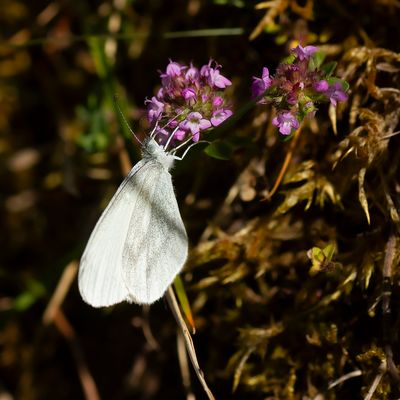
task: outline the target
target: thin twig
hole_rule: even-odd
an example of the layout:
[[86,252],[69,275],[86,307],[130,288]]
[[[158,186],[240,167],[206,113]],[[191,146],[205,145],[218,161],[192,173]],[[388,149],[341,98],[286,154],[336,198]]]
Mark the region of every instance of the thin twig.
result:
[[400,134],[400,131],[396,131],[396,132],[391,133],[387,135],[381,137],[380,140],[385,140],[397,135]]
[[169,287],[165,295],[171,310],[178,324],[181,329],[185,342],[186,348],[190,358],[192,365],[201,384],[207,395],[209,400],[215,400],[215,399],[205,380],[204,375],[199,365],[197,358],[195,349],[192,338],[183,318],[178,305],[173,289]]
[[379,383],[386,371],[386,362],[384,362],[380,365],[379,369],[379,373],[376,376],[367,394],[364,398],[364,400],[371,400],[372,397],[375,392],[377,387],[379,384]]
[[360,370],[356,370],[342,376],[329,384],[328,389],[331,389],[336,386],[344,382],[349,379],[362,375],[362,371]]
[[53,321],[54,317],[61,306],[69,290],[71,285],[74,280],[77,273],[78,267],[78,261],[73,260],[66,266],[55,290],[49,302],[43,315],[43,324],[48,325]]
[[300,125],[293,138],[291,141],[290,146],[286,155],[285,159],[278,176],[275,182],[273,188],[269,191],[268,195],[262,200],[269,200],[277,190],[287,170],[294,153],[296,145],[297,145],[300,134],[302,129],[302,125]]
[[192,390],[190,378],[190,374],[189,367],[187,352],[185,348],[185,341],[182,332],[178,329],[177,336],[177,349],[178,357],[182,378],[183,385],[185,389],[186,393],[186,400],[195,400],[196,398]]

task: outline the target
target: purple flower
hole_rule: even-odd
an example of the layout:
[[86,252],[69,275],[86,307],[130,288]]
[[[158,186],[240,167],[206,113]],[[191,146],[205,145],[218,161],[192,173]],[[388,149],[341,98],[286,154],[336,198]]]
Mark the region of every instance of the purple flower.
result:
[[169,96],[174,97],[176,94],[176,89],[182,86],[182,82],[183,78],[181,72],[187,68],[187,67],[180,64],[171,60],[167,66],[165,73],[161,73],[160,75],[163,87],[163,89]]
[[[347,100],[347,95],[344,90],[345,82],[330,76],[329,68],[325,68],[312,58],[318,49],[314,46],[304,46],[299,45],[291,50],[293,56],[279,65],[274,76],[270,78],[268,69],[264,66],[261,78],[254,77],[251,89],[253,97],[257,98],[258,104],[270,104],[276,109],[277,115],[272,121],[282,135],[289,135],[299,127],[301,121],[306,117],[313,117],[317,110],[318,103],[330,101],[332,105],[336,106],[338,102]],[[330,84],[331,80],[335,82]]]
[[314,89],[318,92],[324,92],[328,90],[329,86],[328,82],[325,80],[320,80],[313,84]]
[[291,49],[291,52],[295,54],[298,58],[300,61],[309,59],[317,50],[317,47],[313,46],[307,46],[303,48],[301,45],[299,45],[295,48]]
[[182,96],[185,100],[187,103],[192,105],[195,103],[197,94],[196,95],[196,91],[192,88],[186,88],[182,90]]
[[150,100],[146,100],[148,120],[152,126],[157,120],[162,128],[157,131],[158,138],[161,144],[173,134],[173,140],[181,141],[192,138],[195,142],[199,140],[200,132],[211,127],[216,126],[233,114],[225,100],[224,89],[231,84],[231,81],[222,75],[220,71],[221,66],[211,60],[199,70],[191,64],[187,66],[170,60],[165,71],[160,73],[162,87],[158,91],[157,95]]
[[[181,129],[176,129],[174,135],[174,139],[176,139],[180,141],[183,140],[186,134],[186,132],[185,131]],[[169,137],[172,133],[167,130],[168,129],[162,128],[158,128],[156,132],[157,132],[156,135],[162,135],[168,139]]]
[[200,76],[206,78],[208,82],[208,84],[212,87],[220,89],[223,89],[232,84],[230,80],[220,74],[220,67],[219,65],[215,63],[215,68],[211,67],[212,63],[213,65],[213,60],[210,60],[208,64],[209,65],[204,65],[200,70]]
[[214,112],[211,118],[211,124],[216,127],[217,126],[221,124],[223,122],[233,114],[231,110],[227,109],[222,109]]
[[201,97],[201,101],[205,104],[208,103],[209,99],[210,101],[210,95],[207,91],[206,93],[202,93]]
[[295,116],[289,111],[279,113],[275,118],[274,117],[272,122],[274,126],[278,127],[281,134],[286,136],[291,134],[291,133],[293,129],[297,129],[299,126],[299,122]]
[[208,78],[210,86],[215,87],[221,89],[223,89],[232,84],[232,82],[228,79],[219,73],[221,72],[216,68],[209,68],[209,73]]
[[185,76],[186,79],[192,82],[195,82],[199,77],[199,73],[198,69],[191,64],[189,69],[186,71]]
[[187,115],[187,116],[185,120],[181,122],[179,126],[181,128],[186,131],[190,131],[193,136],[193,141],[197,142],[199,139],[199,134],[200,130],[202,130],[207,129],[211,127],[211,122],[208,120],[203,118],[201,114],[198,112],[192,112]]
[[340,82],[336,82],[332,84],[324,94],[329,98],[330,102],[333,106],[336,106],[338,101],[342,102],[346,101],[348,97],[346,93],[344,92],[342,84]]
[[156,131],[158,136],[160,134],[164,136],[168,136],[169,134],[169,133],[166,129],[162,128],[158,128]]
[[180,75],[182,70],[185,68],[178,63],[171,60],[170,59],[170,63],[167,66],[165,75],[169,76],[169,77],[173,78]]
[[269,75],[269,71],[267,67],[263,67],[262,74],[261,78],[255,77],[253,77],[253,81],[251,90],[252,92],[252,97],[255,98],[259,97],[261,95],[271,86],[272,80]]
[[215,96],[213,99],[212,103],[213,107],[219,108],[218,107],[222,106],[222,105],[224,101],[224,99],[220,96]]
[[178,125],[179,124],[176,119],[172,119],[168,121],[164,126],[166,128],[171,128],[172,130],[175,129]]
[[154,95],[151,100],[146,99],[144,103],[148,105],[148,118],[151,123],[155,123],[158,119],[162,113],[164,109],[164,103],[160,102]]
[[186,135],[186,131],[181,129],[177,129],[179,130],[176,130],[174,135],[174,139],[181,141],[185,138]]

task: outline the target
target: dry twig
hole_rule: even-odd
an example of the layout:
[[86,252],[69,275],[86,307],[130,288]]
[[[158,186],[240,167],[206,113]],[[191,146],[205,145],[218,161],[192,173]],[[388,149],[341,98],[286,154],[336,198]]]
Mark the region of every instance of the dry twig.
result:
[[75,278],[78,268],[78,263],[75,259],[66,266],[55,290],[53,294],[43,315],[43,322],[46,326],[52,323],[56,314],[59,310],[69,290],[71,285]]
[[293,138],[291,141],[289,148],[279,174],[272,189],[271,190],[268,194],[266,198],[262,200],[267,200],[271,199],[271,198],[277,190],[289,166],[290,162],[292,158],[302,130],[302,125],[300,125]]
[[185,346],[185,341],[182,332],[178,330],[177,335],[177,344],[178,356],[181,372],[182,377],[182,381],[186,391],[186,400],[195,400],[196,398],[193,392],[191,387],[190,374],[187,352]]
[[215,400],[215,399],[205,380],[204,375],[199,365],[197,358],[195,349],[192,338],[184,320],[179,308],[173,289],[169,287],[165,295],[171,310],[182,332],[185,341],[186,349],[188,353],[193,367],[199,380],[209,399],[210,400]]

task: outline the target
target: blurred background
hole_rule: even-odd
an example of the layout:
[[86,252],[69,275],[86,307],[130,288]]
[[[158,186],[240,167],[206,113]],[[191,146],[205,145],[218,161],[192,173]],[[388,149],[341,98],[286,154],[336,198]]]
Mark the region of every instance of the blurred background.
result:
[[[113,106],[114,94],[133,129],[142,137],[148,132],[143,100],[157,93],[159,74],[171,60],[201,66],[212,58],[222,65],[222,73],[234,82],[229,91],[236,114],[234,120],[219,131],[219,137],[237,143],[227,160],[211,158],[198,147],[176,166],[173,173],[177,196],[193,250],[183,277],[198,329],[194,339],[199,361],[216,399],[350,399],[362,399],[373,380],[381,358],[379,318],[366,312],[380,296],[380,269],[389,232],[396,223],[398,188],[398,138],[380,139],[398,130],[400,3],[394,0],[305,1],[180,0],[40,1],[2,0],[0,15],[0,225],[0,399],[122,399],[207,398],[190,367],[192,389],[185,389],[177,354],[176,323],[164,300],[148,308],[126,304],[99,310],[88,307],[79,296],[74,272],[92,228],[126,172],[127,164],[137,162],[140,150]],[[301,187],[302,178],[315,182],[312,190],[290,199],[281,194],[271,202],[260,202],[266,189],[272,187],[288,148],[278,140],[271,125],[271,109],[254,107],[250,100],[251,79],[267,65],[271,72],[297,43],[319,45],[331,60],[339,61],[336,74],[350,81],[350,101],[329,117],[329,106],[322,106],[316,120],[307,126],[304,140],[292,164],[301,177],[290,181],[289,190]],[[337,276],[311,280],[306,250],[332,241],[339,247]],[[328,391],[328,382],[354,370],[361,371],[351,383]],[[393,390],[389,377],[380,391],[383,399]],[[47,307],[59,284],[58,306]],[[301,322],[289,321],[300,310],[308,310]],[[323,175],[329,184],[315,184]],[[390,209],[387,193],[394,198]]]

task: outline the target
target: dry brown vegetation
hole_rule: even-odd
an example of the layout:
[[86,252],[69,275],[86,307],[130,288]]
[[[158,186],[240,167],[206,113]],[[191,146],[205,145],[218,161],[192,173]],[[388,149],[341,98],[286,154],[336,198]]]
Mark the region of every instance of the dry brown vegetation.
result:
[[[394,399],[400,396],[399,354],[400,296],[399,275],[400,145],[399,125],[400,89],[400,4],[397,0],[245,1],[130,1],[28,2],[4,0],[0,17],[0,154],[1,165],[0,398],[29,400],[46,399],[154,399],[207,398],[192,369],[184,364],[182,339],[178,336],[176,323],[163,300],[149,309],[123,303],[107,310],[95,310],[82,303],[75,283],[76,266],[93,224],[131,164],[137,160],[138,148],[113,107],[113,95],[118,94],[121,107],[139,135],[147,131],[142,102],[156,90],[158,75],[169,59],[205,64],[211,56],[223,65],[223,73],[234,81],[231,93],[237,114],[210,137],[231,147],[229,160],[215,160],[196,147],[173,171],[176,191],[191,242],[190,258],[181,276],[189,299],[197,331],[193,338],[197,355],[208,384],[217,399]],[[295,144],[279,141],[272,123],[273,109],[255,106],[249,101],[251,77],[259,74],[265,64],[272,72],[289,48],[298,41],[319,46],[338,65],[335,73],[350,83],[349,100],[336,110],[322,105],[315,119],[304,124]],[[268,195],[289,151],[292,159],[274,196]]]

